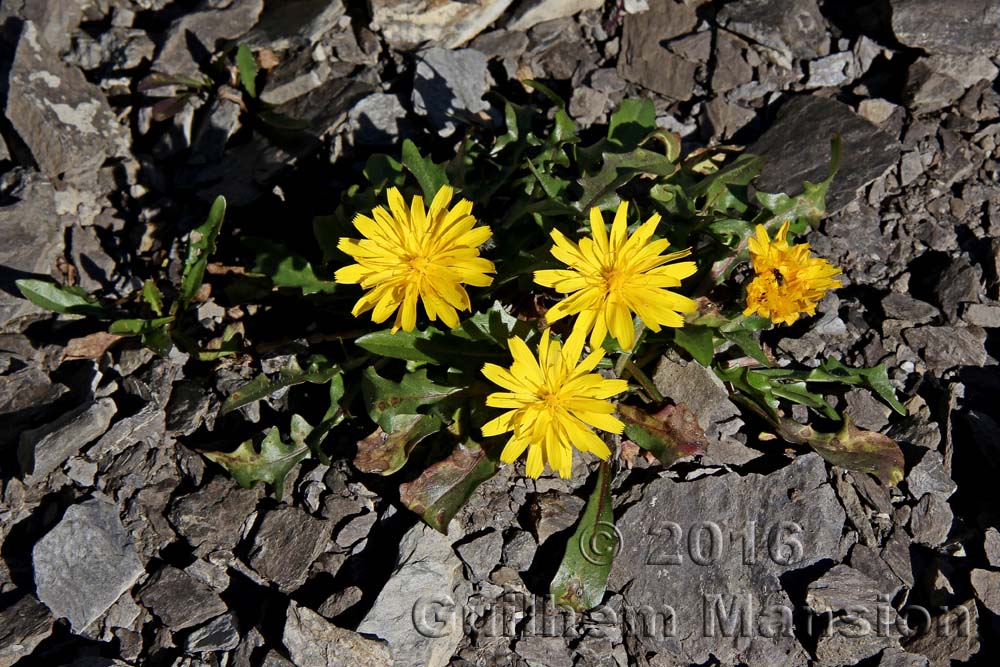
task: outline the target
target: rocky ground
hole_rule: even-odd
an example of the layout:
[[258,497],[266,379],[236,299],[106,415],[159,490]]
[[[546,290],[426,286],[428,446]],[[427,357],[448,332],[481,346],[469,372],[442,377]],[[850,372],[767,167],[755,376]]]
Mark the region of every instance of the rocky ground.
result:
[[[996,419],[1000,252],[1000,94],[1000,10],[992,0],[686,0],[346,0],[12,0],[0,6],[0,100],[0,420],[0,666],[13,665],[389,665],[825,665],[993,665],[1000,653],[1000,538],[995,481],[1000,470],[1000,431]],[[906,479],[894,490],[777,443],[758,443],[717,380],[699,365],[665,357],[654,378],[666,395],[695,407],[712,440],[708,455],[664,474],[641,463],[616,478],[616,517],[624,546],[613,567],[604,605],[585,617],[569,618],[546,606],[543,596],[589,487],[581,456],[573,480],[527,479],[512,465],[484,485],[443,536],[428,528],[347,462],[305,462],[291,475],[282,498],[242,488],[193,449],[265,428],[282,398],[239,415],[236,431],[213,430],[221,399],[259,371],[279,368],[291,352],[325,330],[319,313],[229,307],[224,294],[204,294],[198,315],[209,332],[229,320],[244,321],[256,351],[208,365],[176,352],[165,358],[103,335],[100,322],[51,316],[18,297],[14,279],[45,275],[113,299],[131,294],[163,266],[177,274],[180,242],[220,192],[231,207],[216,273],[244,260],[236,235],[278,235],[313,260],[310,221],[336,207],[336,195],[373,151],[395,151],[406,136],[447,154],[465,122],[495,122],[495,93],[524,96],[524,78],[540,79],[569,100],[569,112],[582,125],[598,124],[626,96],[654,99],[660,123],[693,146],[729,142],[769,156],[761,189],[788,192],[824,175],[832,132],[843,134],[844,157],[822,228],[808,237],[816,251],[844,269],[845,286],[822,303],[818,317],[768,334],[769,345],[812,366],[829,354],[855,365],[885,364],[911,415],[901,419],[863,390],[849,391],[841,404],[859,425],[894,436],[907,455]],[[310,121],[310,131],[286,142],[227,84],[182,100],[183,87],[144,89],[150,72],[194,76],[233,39],[252,47],[266,71],[261,99],[287,118]]]

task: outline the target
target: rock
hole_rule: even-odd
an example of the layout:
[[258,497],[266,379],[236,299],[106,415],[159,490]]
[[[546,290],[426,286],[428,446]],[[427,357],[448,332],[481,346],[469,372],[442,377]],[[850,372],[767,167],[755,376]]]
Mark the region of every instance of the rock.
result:
[[218,617],[203,626],[192,631],[184,643],[187,653],[205,653],[219,651],[228,651],[236,648],[240,640],[239,630],[235,613],[229,612]]
[[989,58],[983,55],[966,56],[958,55],[933,55],[922,59],[918,62],[925,62],[929,68],[936,73],[950,77],[959,83],[963,90],[971,88],[982,81],[991,82],[995,79],[1000,71]]
[[915,324],[922,324],[930,321],[935,317],[940,315],[940,311],[932,305],[914,298],[909,295],[896,292],[891,292],[882,299],[881,304],[886,318],[901,320]]
[[[290,601],[283,633],[283,642],[295,667],[354,667],[358,666],[385,667],[401,664],[399,660],[393,661],[386,646],[380,642],[364,638],[360,634],[335,626],[314,611],[301,606],[296,601]],[[409,617],[400,623],[409,623]]]
[[375,93],[359,101],[348,113],[348,132],[354,145],[387,145],[395,143],[413,132],[412,124],[408,120],[406,111],[397,95],[382,93]]
[[167,416],[166,421],[166,430],[173,436],[186,436],[207,425],[210,430],[214,422],[214,415],[209,415],[212,405],[213,393],[198,381],[183,380],[175,385],[165,411]]
[[942,53],[976,55],[1000,55],[1000,8],[991,0],[955,0],[942,3],[935,0],[892,0],[891,5],[891,27],[897,39],[905,45],[922,49],[930,53]]
[[862,117],[876,125],[881,126],[901,107],[886,100],[879,98],[867,98],[860,102],[858,108],[858,114]]
[[988,609],[995,614],[1000,615],[1000,572],[981,569],[976,569],[971,572],[971,582],[977,597],[983,604]]
[[804,84],[805,88],[819,88],[841,86],[853,80],[856,74],[856,64],[853,54],[849,52],[841,52],[811,61],[808,65],[809,77]]
[[314,518],[299,508],[287,506],[281,506],[266,513],[256,533],[249,557],[249,564],[261,576],[273,582],[284,592],[294,591],[305,581],[310,566],[330,543],[331,534],[330,523]]
[[567,646],[565,638],[558,636],[545,636],[533,635],[518,639],[514,647],[517,654],[522,657],[529,667],[572,667],[574,663],[572,655]]
[[258,21],[241,42],[246,43],[251,46],[279,51],[309,47],[318,43],[336,28],[349,26],[350,20],[341,0],[285,0],[279,3],[266,3]]
[[240,128],[239,118],[241,113],[240,106],[231,99],[239,99],[240,92],[230,86],[224,86],[219,89],[218,97],[211,100],[201,118],[192,139],[190,160],[191,164],[203,164],[216,162],[222,159],[228,141]]
[[246,525],[255,514],[256,507],[263,491],[259,488],[243,489],[227,477],[217,476],[197,491],[183,496],[174,502],[168,515],[171,524],[182,537],[199,553],[213,550],[232,551],[243,535]]
[[957,488],[957,484],[952,480],[949,474],[944,468],[942,455],[935,451],[928,451],[923,456],[919,463],[912,468],[906,478],[907,485],[912,497],[918,499],[929,493],[942,496],[945,500],[952,495]]
[[712,654],[722,665],[736,662],[787,666],[806,664],[807,656],[791,634],[792,602],[786,594],[784,576],[825,559],[838,560],[845,516],[827,479],[825,464],[818,455],[810,454],[771,474],[724,475],[680,482],[667,478],[654,479],[641,490],[641,497],[628,508],[616,523],[623,547],[612,564],[608,588],[622,591],[626,616],[643,650],[665,653],[686,664],[706,662]]
[[950,505],[943,497],[932,493],[928,493],[922,497],[912,512],[910,520],[910,529],[915,542],[933,547],[938,546],[944,543],[950,531],[954,518]]
[[960,305],[978,302],[982,292],[981,269],[977,266],[972,265],[965,257],[960,257],[951,262],[936,282],[934,292],[938,305],[947,316],[952,320],[956,319]]
[[54,620],[47,608],[32,595],[27,594],[0,612],[0,667],[10,667],[26,656],[32,653],[37,645],[51,635]]
[[372,527],[378,519],[378,514],[373,511],[361,514],[352,518],[342,527],[336,532],[336,542],[340,547],[347,549],[351,547],[367,537]]
[[847,406],[845,412],[857,426],[868,430],[880,432],[889,422],[889,417],[892,413],[891,408],[874,397],[870,391],[862,389],[851,389],[845,395]]
[[964,603],[950,609],[931,619],[931,630],[918,635],[904,646],[908,653],[920,654],[929,660],[931,667],[950,667],[956,661],[962,664],[977,653],[980,647],[978,610],[975,601],[971,599]]
[[928,667],[929,663],[926,657],[910,653],[905,652],[899,649],[887,649],[880,657],[877,667]]
[[849,563],[851,567],[878,582],[878,590],[893,599],[902,586],[902,581],[896,576],[874,548],[859,543],[854,545],[850,552]]
[[23,24],[10,70],[5,115],[43,173],[49,178],[77,182],[94,182],[96,173],[107,158],[124,153],[128,146],[128,134],[119,122],[100,89],[87,81],[79,69],[67,67],[41,46],[36,26],[30,21]]
[[683,403],[697,415],[699,425],[711,439],[719,437],[724,423],[739,415],[739,410],[729,398],[729,393],[722,381],[709,369],[694,361],[674,360],[665,356],[660,361],[656,368],[653,378],[654,384],[661,393],[678,404]]
[[607,95],[587,86],[581,86],[574,89],[570,101],[568,110],[572,118],[576,119],[581,126],[589,126],[602,120],[609,106],[609,99]]
[[232,2],[213,6],[215,3],[201,5],[202,9],[181,14],[171,25],[153,64],[154,71],[170,74],[193,76],[197,74],[224,42],[237,39],[248,32],[258,21],[264,6],[264,0],[233,0]]
[[154,401],[143,406],[136,414],[118,421],[91,447],[86,451],[86,455],[90,460],[98,461],[111,458],[121,453],[128,447],[138,442],[144,442],[156,443],[162,440],[165,427],[165,413]]
[[447,49],[453,49],[466,43],[499,18],[511,4],[513,0],[374,0],[371,4],[372,16],[372,29],[381,32],[386,42],[395,49],[409,49],[425,43],[436,44]]
[[151,577],[138,593],[137,597],[142,604],[149,609],[167,626],[173,630],[179,630],[196,626],[225,612],[226,605],[212,588],[184,571],[172,566],[166,566]]
[[793,58],[810,59],[825,55],[825,48],[828,43],[825,26],[826,22],[819,10],[816,0],[807,0],[791,3],[780,0],[739,0],[723,7],[718,14],[717,20],[721,26],[767,48],[766,54],[785,69],[791,69]]
[[715,35],[716,40],[715,53],[715,65],[711,77],[711,87],[717,93],[725,92],[752,81],[754,72],[753,68],[746,60],[745,54],[750,46],[743,40],[727,31],[717,31]]
[[835,566],[818,579],[809,584],[807,588],[806,602],[810,609],[818,613],[848,611],[852,608],[858,607],[874,611],[875,605],[880,601],[880,597],[884,594],[878,582],[858,570],[842,564]]
[[459,556],[469,569],[475,582],[486,579],[500,561],[503,544],[503,536],[499,531],[492,530],[459,545],[455,549]]
[[921,354],[931,373],[940,374],[952,368],[964,366],[982,366],[986,363],[988,355],[985,349],[986,335],[983,329],[976,327],[946,326],[927,326],[905,330],[902,335],[907,344]]
[[743,128],[756,117],[756,112],[737,103],[729,101],[723,97],[716,97],[707,103],[704,107],[705,118],[710,126],[709,133],[718,140],[728,138]]
[[419,53],[415,75],[412,100],[415,113],[427,116],[429,123],[443,136],[451,136],[457,127],[450,116],[462,116],[486,111],[490,106],[481,98],[488,91],[489,79],[486,56],[472,49],[449,50],[439,47],[433,47]]
[[984,304],[977,304],[973,303],[968,305],[965,309],[962,316],[963,320],[971,325],[986,328],[1000,328],[1000,305]]
[[538,0],[534,2],[522,3],[507,26],[508,30],[526,30],[540,23],[561,18],[572,16],[582,11],[601,9],[604,0]]
[[618,59],[618,70],[623,78],[675,100],[683,101],[692,97],[698,65],[669,51],[661,45],[663,41],[682,35],[693,30],[698,22],[694,7],[671,0],[664,0],[654,4],[648,12],[626,16],[623,27],[622,49]]
[[551,535],[561,532],[575,525],[583,509],[585,503],[582,499],[576,496],[554,490],[550,490],[533,497],[529,505],[529,514],[535,536],[539,544],[543,544]]
[[419,523],[402,537],[395,569],[372,607],[356,630],[361,633],[377,636],[387,641],[392,654],[394,667],[445,667],[463,638],[463,624],[457,605],[464,605],[469,593],[468,583],[463,578],[461,561],[456,557],[447,538],[424,524]]
[[38,597],[52,612],[54,616],[68,618],[75,633],[82,631],[114,604],[124,592],[131,588],[144,571],[114,504],[103,500],[92,499],[68,508],[59,523],[35,544],[33,551],[34,574]]
[[920,59],[911,64],[907,71],[907,77],[903,92],[903,99],[908,108],[912,109],[918,113],[925,114],[940,110],[957,102],[965,92],[965,88],[952,77],[936,70],[924,59]]
[[1000,567],[1000,531],[992,527],[986,530],[984,537],[984,548],[989,564],[994,567]]
[[514,529],[508,533],[503,550],[503,564],[517,571],[526,571],[530,568],[537,550],[538,544],[532,535],[525,531]]
[[82,405],[49,423],[21,434],[18,450],[18,458],[27,482],[39,480],[56,470],[72,456],[79,453],[82,448],[103,434],[107,429],[117,409],[114,401],[109,396]]
[[358,586],[348,586],[346,589],[330,595],[320,606],[317,611],[323,616],[328,619],[333,619],[345,612],[359,602],[360,602],[363,596],[363,592]]
[[901,146],[894,137],[857,115],[849,106],[830,98],[799,96],[791,99],[782,106],[772,126],[747,151],[766,156],[768,161],[754,185],[761,192],[782,192],[794,196],[802,192],[802,181],[819,182],[827,176],[829,165],[829,138],[838,133],[841,137],[842,163],[854,165],[853,169],[840,171],[828,191],[826,209],[828,216],[840,210],[855,198],[857,191],[881,176],[900,159]]

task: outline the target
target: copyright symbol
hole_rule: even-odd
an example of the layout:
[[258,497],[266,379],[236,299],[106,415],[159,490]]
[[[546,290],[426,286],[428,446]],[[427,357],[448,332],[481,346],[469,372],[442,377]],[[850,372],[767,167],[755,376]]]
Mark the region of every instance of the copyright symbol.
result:
[[589,526],[579,535],[579,547],[582,557],[592,564],[600,566],[610,565],[621,549],[622,543],[622,534],[612,522],[600,521],[595,524]]

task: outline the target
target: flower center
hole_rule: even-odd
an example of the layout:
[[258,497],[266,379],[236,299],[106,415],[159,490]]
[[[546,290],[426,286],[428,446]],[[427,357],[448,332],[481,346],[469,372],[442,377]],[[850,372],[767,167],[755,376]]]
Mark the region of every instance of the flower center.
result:
[[626,277],[623,271],[616,268],[610,269],[602,269],[602,276],[606,285],[606,289],[610,292],[618,292],[622,290],[625,285]]
[[549,410],[553,410],[559,407],[562,401],[558,393],[544,390],[539,393],[540,402]]
[[415,256],[410,259],[408,263],[412,270],[421,274],[425,273],[430,263],[427,257],[423,256]]

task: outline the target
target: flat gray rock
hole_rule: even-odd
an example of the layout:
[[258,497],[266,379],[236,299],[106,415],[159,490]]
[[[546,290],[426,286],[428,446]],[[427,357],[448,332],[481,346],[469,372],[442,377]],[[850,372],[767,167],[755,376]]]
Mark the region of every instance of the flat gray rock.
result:
[[248,32],[256,23],[264,6],[264,0],[235,0],[227,5],[220,8],[211,6],[218,3],[202,3],[202,10],[183,13],[170,27],[153,64],[153,69],[162,73],[195,76],[211,55],[215,53],[225,40],[234,40]]
[[448,664],[464,636],[461,610],[471,589],[462,574],[462,564],[452,549],[448,538],[422,523],[417,523],[401,540],[396,566],[369,612],[358,627],[358,631],[386,640],[392,653],[394,667],[443,667]]
[[290,601],[283,634],[283,641],[293,664],[297,667],[385,667],[402,664],[391,659],[389,650],[383,643],[363,637],[359,634],[334,625],[312,610]]
[[25,475],[26,484],[43,478],[58,468],[71,457],[79,453],[82,448],[105,433],[117,409],[114,401],[109,396],[82,405],[49,423],[21,434],[18,450],[18,458]]
[[439,44],[447,49],[461,46],[473,38],[502,16],[503,12],[512,4],[513,0],[381,0],[372,4],[372,29],[380,32],[387,43],[397,49],[408,49],[424,44]]
[[237,620],[234,612],[230,612],[217,617],[200,628],[193,630],[186,640],[185,646],[188,653],[205,653],[219,651],[228,651],[236,648],[239,643],[240,638]]
[[824,559],[839,560],[841,536],[846,517],[827,478],[825,465],[818,455],[810,454],[769,475],[751,474],[742,477],[732,474],[681,482],[662,477],[644,487],[640,500],[627,509],[617,524],[624,546],[612,565],[609,588],[623,592],[626,616],[646,625],[635,632],[644,648],[695,663],[707,662],[712,655],[724,664],[735,662],[789,666],[805,664],[808,657],[789,631],[783,633],[783,614],[794,606],[783,588],[782,577]]
[[75,632],[82,631],[115,603],[124,592],[130,589],[144,572],[131,540],[120,519],[117,506],[104,500],[92,499],[68,508],[59,523],[35,544],[33,551],[34,574],[38,597],[52,612],[54,616],[68,618]]
[[939,495],[946,499],[956,491],[957,485],[944,468],[944,461],[942,455],[936,451],[929,451],[924,454],[919,463],[912,468],[906,478],[907,485],[913,498],[918,500],[928,493]]
[[257,531],[250,554],[249,563],[258,574],[276,584],[281,591],[290,592],[296,589],[305,581],[310,566],[331,542],[332,523],[313,517],[297,507],[282,506],[267,512]]
[[254,513],[262,492],[261,488],[242,489],[232,479],[218,475],[197,491],[181,497],[173,503],[168,516],[171,525],[197,552],[218,550],[231,551],[242,537],[244,526],[250,516]]
[[977,569],[972,571],[971,576],[971,583],[976,592],[976,596],[989,610],[995,614],[1000,614],[1000,572],[982,569]]
[[182,570],[172,566],[167,566],[158,572],[142,587],[137,596],[140,602],[154,613],[165,625],[173,630],[180,630],[198,625],[225,612],[226,606],[218,595],[211,587]]
[[38,644],[51,635],[54,620],[48,609],[32,595],[26,595],[0,612],[0,667],[10,667],[32,652]]
[[647,12],[626,16],[623,27],[622,50],[618,60],[618,71],[623,78],[676,100],[687,100],[692,96],[697,64],[671,52],[663,46],[663,42],[693,30],[697,24],[697,15],[693,6],[668,0],[654,3]]
[[801,194],[803,181],[819,182],[828,175],[830,156],[830,140],[834,134],[840,134],[842,151],[841,169],[828,190],[826,208],[828,215],[838,211],[854,200],[858,190],[881,176],[900,159],[901,145],[893,136],[858,115],[847,105],[830,98],[797,95],[781,107],[773,124],[747,151],[767,157],[768,161],[754,185],[759,191],[771,193],[783,192],[793,196]]
[[418,54],[412,98],[414,110],[418,115],[426,115],[431,125],[437,129],[442,136],[451,136],[457,127],[451,117],[476,114],[490,107],[482,98],[489,86],[489,77],[485,55],[473,49],[450,50],[439,47],[433,47]]
[[905,645],[906,652],[922,655],[927,658],[931,667],[951,667],[955,661],[963,663],[980,651],[980,634],[978,610],[975,600],[971,599],[963,603],[952,607],[931,619],[931,630],[917,636]]
[[775,61],[789,69],[793,58],[814,58],[824,55],[828,39],[826,33],[826,22],[819,10],[817,0],[797,0],[793,3],[786,0],[739,0],[723,7],[718,15],[719,24],[728,29],[768,48]]
[[993,0],[892,0],[891,5],[891,15],[892,29],[897,39],[905,45],[922,49],[930,53],[940,53],[982,55],[994,55],[1000,53],[1000,6]]

